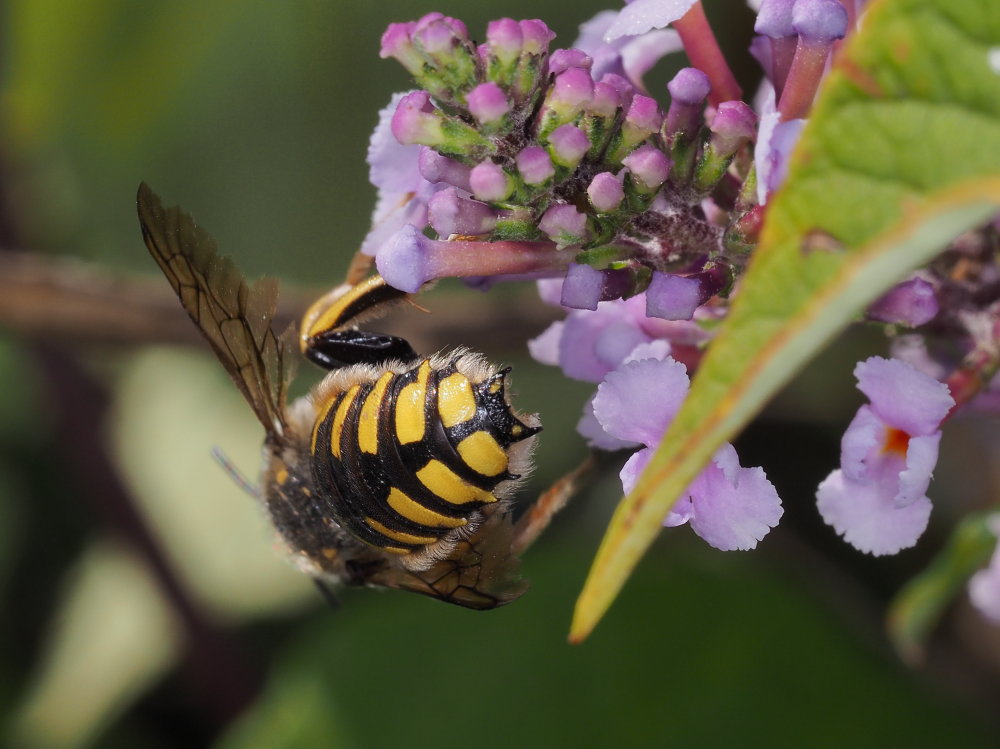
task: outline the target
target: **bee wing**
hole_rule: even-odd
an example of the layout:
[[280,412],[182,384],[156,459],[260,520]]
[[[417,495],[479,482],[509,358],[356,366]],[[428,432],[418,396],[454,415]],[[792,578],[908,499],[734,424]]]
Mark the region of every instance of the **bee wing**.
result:
[[527,590],[528,583],[520,577],[520,560],[512,553],[513,529],[509,514],[496,511],[486,519],[472,536],[460,542],[449,556],[422,572],[407,571],[396,567],[383,567],[366,578],[365,582],[419,593],[465,607],[480,610],[492,609],[515,600]]
[[286,357],[294,331],[278,337],[270,325],[276,308],[277,284],[276,279],[262,279],[249,286],[231,259],[217,255],[217,243],[207,232],[195,225],[191,216],[178,207],[164,208],[156,194],[144,182],[138,189],[137,206],[144,241],[188,313],[199,328],[269,434],[282,436],[285,425],[284,409],[287,388],[292,372]]

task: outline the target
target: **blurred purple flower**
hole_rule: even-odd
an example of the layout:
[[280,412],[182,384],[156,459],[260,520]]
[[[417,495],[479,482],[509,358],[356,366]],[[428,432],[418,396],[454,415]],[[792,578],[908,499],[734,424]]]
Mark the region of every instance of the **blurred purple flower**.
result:
[[[974,574],[969,582],[969,597],[980,613],[995,624],[1000,625],[1000,543],[994,550],[992,558],[988,566]],[[987,521],[995,537],[1000,538],[1000,515],[994,515]]]
[[955,403],[946,386],[900,360],[872,357],[854,368],[859,388],[871,401],[860,408],[842,438],[841,466],[819,485],[817,492],[818,508],[825,521],[857,549],[875,555],[892,554],[914,545],[926,527],[931,509],[926,493],[937,458],[941,423]]

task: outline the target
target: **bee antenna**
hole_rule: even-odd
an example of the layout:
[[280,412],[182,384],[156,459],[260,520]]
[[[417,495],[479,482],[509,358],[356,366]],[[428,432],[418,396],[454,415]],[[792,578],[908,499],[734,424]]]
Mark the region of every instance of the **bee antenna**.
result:
[[241,489],[255,499],[260,499],[260,493],[259,488],[248,479],[229,459],[218,446],[213,446],[211,452],[212,456],[234,482]]

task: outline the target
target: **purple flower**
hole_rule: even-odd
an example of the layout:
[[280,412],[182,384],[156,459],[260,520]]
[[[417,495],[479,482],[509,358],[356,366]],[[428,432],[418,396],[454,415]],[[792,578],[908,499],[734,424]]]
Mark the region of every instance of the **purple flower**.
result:
[[876,555],[891,554],[914,545],[926,527],[931,509],[926,493],[937,458],[941,423],[955,403],[947,387],[901,360],[872,357],[854,368],[859,388],[871,401],[860,408],[842,439],[841,466],[819,485],[817,492],[818,508],[825,521],[859,550]]
[[439,188],[422,177],[418,165],[421,147],[414,145],[401,145],[391,133],[391,121],[399,103],[407,93],[394,94],[389,104],[380,111],[378,123],[371,137],[367,154],[370,180],[377,189],[377,200],[372,219],[372,227],[361,246],[361,252],[372,256],[398,231],[408,223],[420,228],[427,224],[427,204],[430,198]]
[[607,30],[604,40],[611,42],[623,36],[644,34],[655,29],[661,29],[680,18],[695,4],[695,0],[634,0],[620,11]]
[[[971,601],[981,614],[995,624],[1000,625],[1000,543],[994,551],[990,564],[986,568],[975,573],[969,581],[969,593]],[[1000,515],[994,515],[988,521],[990,529],[996,537],[1000,538]]]
[[641,90],[645,90],[642,80],[644,74],[664,56],[683,49],[679,35],[672,29],[653,30],[637,36],[633,35],[621,36],[611,41],[604,41],[609,28],[618,16],[618,12],[609,10],[601,12],[580,26],[580,34],[573,46],[588,53],[593,60],[592,71],[595,80],[599,80],[607,73],[621,75],[628,79],[632,85]]
[[[645,445],[627,461],[620,474],[626,494],[632,490],[687,394],[689,382],[684,366],[669,356],[655,342],[637,346],[618,368],[604,378],[593,401],[593,415],[608,436],[620,440]],[[777,523],[783,512],[777,493],[760,468],[741,468],[733,445],[726,444],[717,451],[711,462],[687,489],[663,523],[670,527],[689,522],[696,533],[711,545],[721,550],[752,549]]]
[[787,173],[788,159],[805,123],[805,119],[781,120],[781,114],[776,110],[772,90],[762,109],[757,142],[754,155],[758,179],[758,200],[761,205],[765,204],[770,196],[782,183]]

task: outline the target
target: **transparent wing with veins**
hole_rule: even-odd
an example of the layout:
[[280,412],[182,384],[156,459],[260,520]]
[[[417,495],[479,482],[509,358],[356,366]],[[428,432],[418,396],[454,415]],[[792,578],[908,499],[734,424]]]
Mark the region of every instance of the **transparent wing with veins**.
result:
[[178,207],[164,208],[158,196],[144,182],[139,188],[137,199],[138,215],[146,245],[178,296],[184,308],[201,331],[270,436],[281,438],[286,426],[284,410],[288,382],[292,374],[288,352],[295,349],[294,330],[278,337],[270,325],[276,310],[277,284],[274,279],[261,279],[250,286],[230,258],[218,256],[216,241],[205,231],[197,226],[191,216]]

